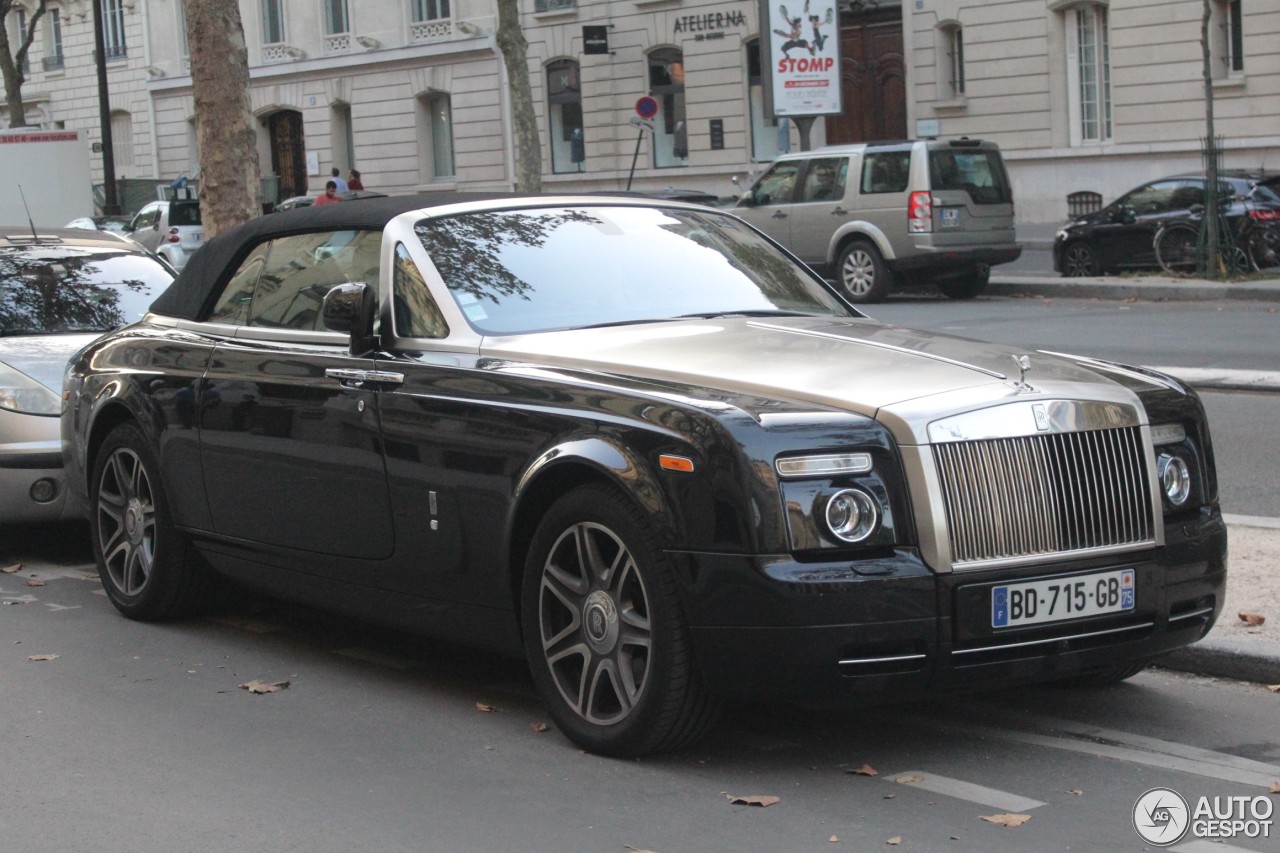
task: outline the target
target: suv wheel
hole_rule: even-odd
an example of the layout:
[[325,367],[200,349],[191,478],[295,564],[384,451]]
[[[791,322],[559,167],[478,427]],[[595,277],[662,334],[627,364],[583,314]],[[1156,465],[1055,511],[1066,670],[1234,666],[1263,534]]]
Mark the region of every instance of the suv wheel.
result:
[[890,288],[892,275],[875,246],[868,242],[860,240],[849,244],[842,250],[837,263],[837,281],[849,299],[856,303],[872,303],[882,301]]
[[989,282],[990,268],[988,264],[979,264],[974,270],[959,277],[944,279],[937,282],[938,289],[947,297],[953,299],[970,299],[975,297],[985,290]]

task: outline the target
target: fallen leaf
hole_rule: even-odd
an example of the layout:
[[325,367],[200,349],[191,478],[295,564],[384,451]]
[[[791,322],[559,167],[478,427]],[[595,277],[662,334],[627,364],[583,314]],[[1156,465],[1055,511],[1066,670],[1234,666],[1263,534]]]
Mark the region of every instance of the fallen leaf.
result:
[[885,844],[892,846],[897,846],[901,844],[902,840],[901,836],[896,836],[886,840]]
[[875,769],[868,764],[864,763],[861,767],[853,770],[845,770],[847,774],[872,777],[880,775]]
[[1083,796],[1083,791],[1077,788],[1073,788],[1066,791],[1066,793],[1076,796]]
[[28,657],[28,661],[38,662],[51,661],[59,658],[61,656],[57,654],[36,654]]
[[902,776],[897,777],[894,781],[900,784],[906,784],[915,783],[923,781],[925,777],[919,774],[907,774]]
[[760,795],[738,796],[725,793],[725,796],[732,804],[765,807],[775,804],[781,801],[779,797],[768,795]]
[[0,567],[0,573],[11,574],[16,573],[22,569],[22,563],[17,563],[8,566]]
[[1280,693],[1280,683],[1275,685],[1269,685],[1267,688],[1268,691],[1274,693]]
[[486,713],[491,713],[497,710],[494,706],[485,703],[477,702],[475,704],[475,711]]
[[1246,612],[1238,612],[1238,618],[1250,627],[1257,627],[1263,625],[1266,620],[1265,616],[1258,614]]
[[530,724],[530,729],[537,733],[547,732],[548,728],[547,724],[543,722],[534,722]]
[[26,580],[26,586],[31,587],[41,587],[45,586],[45,581],[38,579],[33,579]]
[[272,693],[278,692],[289,687],[291,682],[285,681],[270,683],[257,679],[239,685],[239,687],[257,695]]
[[837,835],[831,835],[828,840],[829,843],[838,843],[839,840]]
[[1269,793],[1280,793],[1280,781],[1273,781],[1269,787]]
[[1030,820],[1032,816],[1024,814],[1003,813],[999,814],[986,816],[980,816],[982,820],[1008,827],[1018,827]]
[[892,793],[883,796],[884,799],[892,799],[896,798],[896,794]]

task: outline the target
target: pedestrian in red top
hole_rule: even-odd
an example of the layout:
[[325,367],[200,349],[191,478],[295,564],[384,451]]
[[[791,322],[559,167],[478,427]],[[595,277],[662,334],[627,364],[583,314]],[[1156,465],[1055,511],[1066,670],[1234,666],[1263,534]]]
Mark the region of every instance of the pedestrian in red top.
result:
[[349,190],[364,190],[365,188],[361,180],[360,172],[355,169],[350,169],[347,182]]
[[326,183],[326,188],[325,193],[318,196],[314,205],[323,205],[340,202],[342,200],[337,194],[337,185],[335,181],[331,180]]

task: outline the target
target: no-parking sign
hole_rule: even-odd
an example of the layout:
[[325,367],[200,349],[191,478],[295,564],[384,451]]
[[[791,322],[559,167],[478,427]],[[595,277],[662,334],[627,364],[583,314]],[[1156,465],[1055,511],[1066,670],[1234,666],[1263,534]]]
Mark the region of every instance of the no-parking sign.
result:
[[658,109],[657,101],[653,97],[647,96],[643,96],[637,100],[635,107],[637,115],[643,119],[651,119],[656,116]]

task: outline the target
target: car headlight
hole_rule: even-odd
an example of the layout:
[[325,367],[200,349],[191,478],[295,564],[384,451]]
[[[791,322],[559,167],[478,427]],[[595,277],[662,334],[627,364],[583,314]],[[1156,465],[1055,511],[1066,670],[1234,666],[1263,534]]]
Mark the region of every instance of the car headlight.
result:
[[47,416],[59,416],[61,409],[61,401],[59,396],[51,390],[28,376],[4,364],[0,364],[0,408],[24,414]]
[[825,511],[825,521],[829,532],[840,541],[855,544],[866,540],[877,528],[879,515],[877,502],[863,490],[855,488],[841,490],[827,499]]
[[1190,469],[1186,461],[1178,455],[1162,454],[1157,459],[1157,472],[1165,500],[1173,507],[1181,507],[1188,499],[1191,493],[1191,478]]

